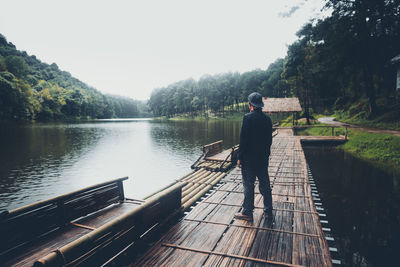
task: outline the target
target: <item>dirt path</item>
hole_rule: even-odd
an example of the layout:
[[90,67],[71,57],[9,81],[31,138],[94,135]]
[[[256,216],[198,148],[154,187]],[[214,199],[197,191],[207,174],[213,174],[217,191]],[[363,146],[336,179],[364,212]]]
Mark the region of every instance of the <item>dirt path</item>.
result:
[[349,128],[355,128],[358,130],[366,132],[384,134],[391,134],[396,136],[400,136],[400,131],[394,130],[386,130],[373,128],[369,128],[351,124],[343,123],[344,122],[334,121],[335,117],[322,117],[318,119],[319,122],[332,125],[339,126],[346,126]]

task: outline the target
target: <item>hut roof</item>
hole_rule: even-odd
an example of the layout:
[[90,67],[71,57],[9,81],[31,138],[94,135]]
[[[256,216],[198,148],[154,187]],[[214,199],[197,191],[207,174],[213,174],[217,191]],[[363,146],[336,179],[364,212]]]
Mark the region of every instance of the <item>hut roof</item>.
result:
[[271,98],[263,97],[263,101],[264,105],[262,111],[268,113],[274,113],[293,112],[301,112],[302,110],[300,103],[298,98]]

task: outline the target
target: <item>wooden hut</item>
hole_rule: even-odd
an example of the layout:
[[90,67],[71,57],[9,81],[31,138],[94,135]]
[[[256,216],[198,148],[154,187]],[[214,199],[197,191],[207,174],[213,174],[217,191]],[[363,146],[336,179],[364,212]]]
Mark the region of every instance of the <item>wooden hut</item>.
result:
[[294,125],[294,121],[298,116],[297,117],[298,113],[302,111],[302,107],[301,106],[298,98],[271,98],[263,97],[263,101],[264,105],[262,111],[269,114],[278,114],[278,113],[287,115],[288,113],[292,113],[293,115],[293,123]]

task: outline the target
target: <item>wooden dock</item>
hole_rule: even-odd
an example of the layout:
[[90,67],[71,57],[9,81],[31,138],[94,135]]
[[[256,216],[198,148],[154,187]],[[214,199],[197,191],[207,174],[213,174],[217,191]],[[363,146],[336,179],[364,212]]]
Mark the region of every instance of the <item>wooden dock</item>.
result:
[[[273,140],[269,165],[269,172],[273,198],[273,219],[263,218],[262,197],[256,186],[254,221],[248,222],[234,219],[234,214],[240,211],[243,198],[243,191],[240,168],[236,167],[227,175],[212,174],[219,179],[207,179],[207,175],[193,183],[193,187],[201,187],[198,196],[208,188],[208,194],[202,197],[180,221],[171,228],[148,250],[134,261],[130,266],[286,266],[331,266],[332,262],[327,242],[325,238],[313,200],[308,177],[307,164],[301,144],[300,137],[294,136],[292,129],[279,129],[278,134]],[[193,197],[192,204],[197,200]],[[191,178],[185,177],[186,181]]]

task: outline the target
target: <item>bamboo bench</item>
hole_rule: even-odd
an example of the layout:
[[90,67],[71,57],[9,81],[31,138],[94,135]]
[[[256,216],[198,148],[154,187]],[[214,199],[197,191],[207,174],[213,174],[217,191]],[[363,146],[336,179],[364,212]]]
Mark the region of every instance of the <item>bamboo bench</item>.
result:
[[213,171],[226,171],[230,168],[236,163],[236,159],[238,150],[238,146],[237,145],[231,148],[232,149],[223,150],[223,140],[218,141],[204,146],[202,148],[203,153],[194,163],[191,168],[196,170],[202,168]]
[[77,191],[10,211],[0,218],[0,232],[2,239],[0,246],[0,261],[7,266],[17,265],[22,266],[61,266],[70,264],[85,266],[102,264],[111,258],[134,240],[140,238],[143,234],[170,215],[180,211],[181,205],[181,190],[182,184],[176,185],[172,191],[157,195],[145,202],[125,198],[122,182],[128,178],[125,177],[82,189]]

